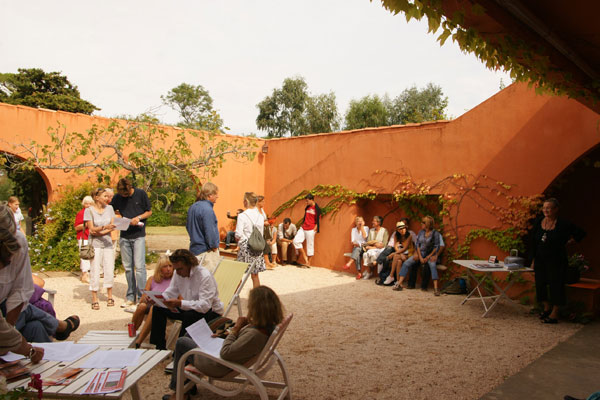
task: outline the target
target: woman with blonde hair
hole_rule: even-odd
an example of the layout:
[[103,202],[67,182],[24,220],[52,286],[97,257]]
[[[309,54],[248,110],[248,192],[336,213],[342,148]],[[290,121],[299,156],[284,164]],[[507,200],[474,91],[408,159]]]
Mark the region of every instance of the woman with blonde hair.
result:
[[[142,343],[151,331],[152,323],[152,319],[153,305],[149,304],[147,295],[143,294],[135,310],[128,308],[124,311],[133,312],[132,321],[136,330],[144,323],[141,331],[135,341],[135,347],[139,348]],[[169,258],[170,251],[166,254],[161,256],[155,266],[153,275],[146,281],[145,291],[163,292],[169,287],[173,273],[173,266]]]
[[95,204],[84,210],[84,220],[91,237],[90,243],[94,248],[95,256],[91,262],[90,275],[90,283],[89,287],[92,294],[92,310],[100,310],[97,293],[99,288],[100,273],[100,269],[103,269],[104,275],[103,287],[107,289],[107,306],[114,306],[114,300],[112,294],[112,290],[114,278],[114,249],[111,237],[111,231],[116,227],[113,223],[115,215],[113,208],[108,203],[108,194],[104,188],[98,188],[92,194]]
[[[85,227],[84,220],[84,216],[85,210],[89,207],[95,203],[92,197],[88,195],[83,198],[82,203],[83,208],[77,213],[75,220],[74,226],[77,233],[77,238],[79,249],[81,249],[81,246],[88,244],[89,234],[89,230]],[[80,278],[81,282],[85,283],[89,283],[89,273],[91,265],[91,261],[89,260],[80,259],[80,264],[81,274]]]
[[251,276],[254,288],[260,286],[260,281],[258,275],[259,272],[265,271],[266,267],[262,249],[259,251],[252,250],[248,244],[248,241],[253,231],[253,228],[256,227],[262,236],[264,224],[264,217],[257,208],[258,197],[252,192],[246,192],[243,199],[244,207],[247,209],[242,213],[238,215],[236,229],[236,236],[239,248],[237,258],[238,261],[244,262],[248,263],[251,272]]
[[[268,341],[271,334],[275,328],[283,319],[284,310],[280,300],[275,292],[267,286],[259,286],[252,289],[249,294],[247,316],[240,316],[224,342],[220,352],[220,357],[224,360],[240,364],[244,364],[260,353]],[[204,374],[210,377],[222,377],[229,373],[230,369],[209,359],[198,357],[193,358],[194,366]],[[182,337],[177,340],[174,356],[174,365],[177,366],[182,355],[192,349],[197,347],[196,343],[189,337]],[[175,367],[171,379],[170,388],[175,391],[177,379],[177,371]],[[172,400],[176,398],[176,393],[164,395],[162,400]]]

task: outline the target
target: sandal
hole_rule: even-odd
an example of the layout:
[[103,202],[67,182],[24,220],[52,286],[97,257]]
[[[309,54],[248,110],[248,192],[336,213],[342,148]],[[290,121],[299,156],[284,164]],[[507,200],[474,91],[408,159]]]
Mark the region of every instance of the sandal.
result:
[[91,305],[92,310],[99,310],[100,308],[99,303],[97,302],[93,302]]
[[107,300],[107,306],[110,307],[114,306],[115,304],[114,299],[111,298]]
[[[70,334],[78,328],[80,324],[80,320],[78,316],[77,315],[73,315],[73,316],[68,317],[65,321],[67,325],[66,329],[64,331],[55,333],[55,338],[58,340],[64,340],[68,338]],[[99,303],[94,303],[97,304]]]
[[548,318],[551,313],[551,311],[549,310],[547,311],[542,311],[539,315],[539,319],[543,320],[547,318]]
[[543,323],[548,324],[556,324],[558,323],[558,319],[554,318],[546,317],[547,318],[543,319]]

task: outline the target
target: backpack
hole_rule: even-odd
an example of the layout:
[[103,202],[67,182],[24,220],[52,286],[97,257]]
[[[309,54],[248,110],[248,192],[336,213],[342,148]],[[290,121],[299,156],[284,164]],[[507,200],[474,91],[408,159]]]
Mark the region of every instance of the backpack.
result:
[[256,253],[262,253],[265,248],[266,242],[260,230],[256,226],[253,222],[248,215],[246,215],[251,222],[253,227],[252,232],[248,240],[248,247],[251,252]]

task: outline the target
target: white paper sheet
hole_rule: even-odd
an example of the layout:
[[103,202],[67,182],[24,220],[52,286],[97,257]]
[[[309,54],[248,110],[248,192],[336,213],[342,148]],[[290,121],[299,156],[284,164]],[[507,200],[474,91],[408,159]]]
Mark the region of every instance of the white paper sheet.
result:
[[71,341],[66,342],[35,343],[34,346],[45,348],[44,349],[44,360],[69,362],[74,361],[82,357],[98,348],[98,345],[90,344],[76,344]]
[[120,350],[101,350],[97,351],[88,359],[84,363],[77,367],[84,368],[122,368],[130,366],[135,366],[139,363],[139,359],[144,350],[124,349]]
[[[144,291],[143,289],[142,293],[145,294],[153,300],[157,306],[164,308],[168,308],[163,302],[165,299],[162,292],[156,291]],[[177,313],[180,312],[176,309],[169,309],[173,312]]]
[[24,359],[26,358],[22,355],[11,352],[8,352],[7,354],[0,356],[5,362],[10,362],[18,360]]
[[113,221],[113,223],[115,226],[117,230],[125,231],[129,228],[131,220],[131,219],[123,217],[115,217]]
[[202,351],[220,359],[220,352],[223,345],[224,339],[220,338],[212,338],[212,332],[205,319],[200,319],[200,320],[186,328],[186,330],[190,336]]

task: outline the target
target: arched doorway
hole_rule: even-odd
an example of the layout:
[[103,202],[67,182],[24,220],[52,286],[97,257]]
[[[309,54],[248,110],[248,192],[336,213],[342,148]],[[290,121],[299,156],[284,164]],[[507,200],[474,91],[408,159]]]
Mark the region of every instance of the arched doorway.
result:
[[30,170],[18,168],[20,158],[10,153],[4,152],[0,152],[1,167],[0,168],[0,200],[6,201],[9,196],[15,196],[19,198],[21,204],[20,207],[27,221],[27,233],[30,234],[35,222],[43,218],[43,212],[44,208],[48,202],[48,180],[43,171],[38,169]]
[[587,236],[582,242],[569,248],[569,255],[575,252],[582,253],[589,262],[591,268],[584,276],[588,278],[600,279],[600,253],[597,249],[597,244],[600,240],[600,228],[597,223],[600,219],[600,184],[600,145],[597,145],[562,172],[546,190],[544,194],[548,197],[556,197],[560,203],[560,215],[578,225],[587,232]]

